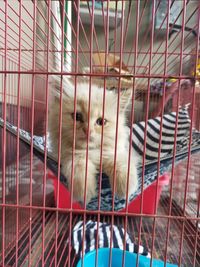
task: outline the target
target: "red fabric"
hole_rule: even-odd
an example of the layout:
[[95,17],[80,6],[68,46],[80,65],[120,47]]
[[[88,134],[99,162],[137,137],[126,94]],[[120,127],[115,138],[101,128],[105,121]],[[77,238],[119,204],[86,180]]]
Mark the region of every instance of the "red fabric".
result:
[[[143,191],[143,204],[142,213],[147,214],[154,214],[158,205],[159,201],[163,186],[168,184],[169,182],[169,176],[166,172],[165,174],[159,177],[158,180],[158,190],[157,187],[157,181],[154,182],[148,187]],[[139,194],[134,200],[129,203],[128,208],[128,212],[133,213],[140,213],[141,209],[142,194]],[[125,211],[125,209],[122,209],[121,212]],[[157,191],[157,199],[156,196],[156,189]]]
[[[157,181],[156,181],[143,191],[143,206],[142,213],[147,214],[154,214],[159,201],[163,186],[168,184],[169,182],[169,175],[166,173],[158,178],[157,200],[156,197]],[[62,183],[59,183],[59,194],[58,207],[63,209],[70,208],[71,195],[70,193]],[[129,203],[128,208],[128,212],[131,213],[140,213],[142,196],[141,194]],[[51,173],[49,173],[48,178],[52,180],[54,185],[54,190],[55,204],[57,199],[58,185],[58,180],[56,176]],[[75,202],[72,204],[72,208],[76,210],[79,210],[83,208],[79,203]],[[125,212],[125,209],[122,209],[121,212]]]
[[[71,200],[71,195],[70,193],[62,183],[58,183],[58,178],[54,175],[51,173],[49,173],[48,176],[48,178],[52,180],[54,185],[54,192],[55,204],[57,200],[58,184],[59,186],[59,194],[58,207],[61,208],[65,209],[66,208],[70,208]],[[81,205],[79,203],[75,202],[72,204],[72,208],[77,210],[78,209],[82,209]]]

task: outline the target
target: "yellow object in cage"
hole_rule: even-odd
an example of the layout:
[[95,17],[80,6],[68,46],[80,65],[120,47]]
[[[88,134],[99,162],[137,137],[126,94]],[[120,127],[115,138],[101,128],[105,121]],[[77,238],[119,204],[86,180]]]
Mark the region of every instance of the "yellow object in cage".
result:
[[196,85],[200,85],[200,60],[199,58],[198,63],[196,67],[196,71],[194,72],[193,70],[192,75],[196,77]]

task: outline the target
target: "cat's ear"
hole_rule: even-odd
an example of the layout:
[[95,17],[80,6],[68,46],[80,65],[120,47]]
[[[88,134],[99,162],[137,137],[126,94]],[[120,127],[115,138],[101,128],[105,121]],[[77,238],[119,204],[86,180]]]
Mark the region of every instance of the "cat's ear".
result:
[[50,90],[51,90],[51,94],[54,96],[55,100],[60,100],[61,90],[63,90],[63,92],[62,96],[63,100],[66,100],[70,98],[72,94],[73,89],[74,91],[74,86],[67,80],[63,78],[62,82],[60,77],[52,77],[49,84]]
[[130,89],[124,89],[126,90],[121,90],[120,95],[120,110],[121,112],[125,111],[129,104],[132,97],[132,90]]

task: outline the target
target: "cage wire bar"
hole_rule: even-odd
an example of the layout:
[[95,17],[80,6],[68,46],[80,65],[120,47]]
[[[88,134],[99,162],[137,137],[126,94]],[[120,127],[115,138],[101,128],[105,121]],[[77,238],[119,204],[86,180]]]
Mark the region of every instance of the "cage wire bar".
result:
[[[0,129],[0,172],[1,176],[0,185],[0,234],[1,238],[0,253],[0,266],[76,266],[78,260],[75,256],[72,241],[73,229],[77,222],[83,220],[82,250],[81,254],[83,258],[86,245],[86,222],[92,220],[97,222],[95,250],[96,248],[95,266],[98,266],[99,258],[98,250],[100,222],[110,223],[109,267],[113,257],[112,245],[114,225],[124,227],[122,267],[126,264],[125,252],[127,232],[133,236],[135,244],[146,246],[151,254],[150,267],[154,258],[161,259],[166,267],[167,262],[183,266],[200,266],[199,226],[200,194],[200,173],[199,152],[192,154],[193,129],[200,130],[200,58],[199,54],[200,10],[200,1],[180,1],[175,13],[171,13],[178,1],[169,0],[138,1],[48,1],[6,1],[0,1],[0,116],[5,122]],[[118,97],[116,116],[116,130],[113,179],[113,193],[110,210],[101,210],[102,191],[104,126],[102,125],[99,170],[99,183],[96,210],[88,210],[86,200],[86,191],[88,175],[89,145],[89,134],[87,138],[85,161],[84,202],[80,209],[74,208],[72,192],[67,209],[60,206],[60,198],[63,198],[60,179],[56,188],[49,176],[50,170],[47,165],[48,147],[48,110],[53,101],[52,94],[54,89],[50,80],[54,77],[59,78],[59,104],[58,164],[57,177],[61,176],[61,159],[63,112],[63,97],[65,86],[65,79],[72,81],[75,93],[74,114],[77,108],[76,97],[80,80],[89,83],[88,128],[90,128],[91,96],[94,83],[101,84],[103,92],[102,120],[105,115],[105,100],[110,87],[115,87]],[[164,187],[159,198],[160,179],[155,180],[155,196],[152,202],[154,209],[152,213],[145,213],[145,172],[148,167],[146,158],[148,131],[148,120],[160,115],[160,121],[157,166],[157,178],[161,176],[161,157],[163,138],[163,115],[176,111],[172,165],[169,184]],[[126,199],[124,209],[119,211],[115,210],[116,174],[116,166],[118,143],[118,124],[122,91],[128,83],[131,93],[130,114],[128,119],[130,126],[127,171]],[[139,207],[139,212],[131,212],[128,201],[128,184],[130,173],[132,139],[133,135],[133,124],[144,120],[144,143],[142,163],[142,179]],[[187,149],[189,156],[177,164],[176,159],[178,132],[178,115],[179,107],[190,103],[188,110],[191,121]],[[44,137],[45,150],[41,161],[34,153],[34,141],[35,135]],[[76,120],[74,120],[73,131],[72,167],[71,172],[71,193],[74,185],[74,174],[76,154]],[[26,146],[20,139],[20,128],[30,133],[30,147]],[[7,131],[5,121],[17,127],[16,137]],[[165,4],[161,21],[157,18],[164,2]],[[140,266],[138,253],[136,266]],[[82,260],[81,266],[87,267]]]

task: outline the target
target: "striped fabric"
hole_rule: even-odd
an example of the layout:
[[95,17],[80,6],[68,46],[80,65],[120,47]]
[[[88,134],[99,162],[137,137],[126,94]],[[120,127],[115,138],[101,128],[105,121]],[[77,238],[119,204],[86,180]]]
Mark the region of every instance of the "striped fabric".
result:
[[[151,161],[157,159],[159,154],[159,141],[162,137],[161,150],[160,157],[162,158],[172,153],[173,147],[174,147],[176,127],[176,112],[171,112],[173,113],[163,115],[162,128],[161,125],[161,117],[157,117],[153,119],[147,120],[146,133],[146,151],[145,155],[146,157],[146,161]],[[138,155],[141,160],[144,152],[145,121],[134,124],[133,125],[132,145],[135,151]],[[190,128],[190,120],[188,112],[188,106],[179,109],[178,117],[177,134],[176,141],[178,146],[186,135],[188,139],[188,135]]]
[[[138,253],[144,256],[150,257],[150,254],[147,249],[140,245],[141,246],[135,245],[131,237],[127,232],[125,236],[125,230],[121,227],[113,225],[112,230],[112,241],[110,244],[111,229],[111,225],[107,223],[103,223],[99,222],[99,224],[95,221],[90,220],[85,223],[85,227],[84,231],[85,235],[84,244],[84,251],[82,251],[83,247],[83,221],[78,222],[73,229],[72,238],[72,245],[78,258],[82,257],[86,253],[87,253],[96,249],[97,235],[98,237],[98,248],[108,247],[114,248],[118,248],[124,251],[124,238],[126,238],[125,246],[125,250],[131,252]],[[99,228],[97,234],[97,227]]]

